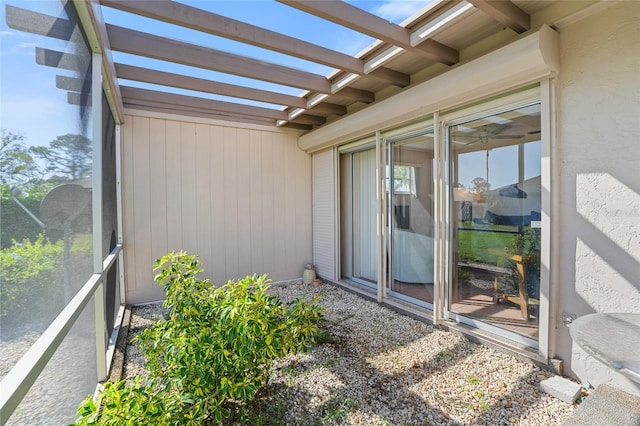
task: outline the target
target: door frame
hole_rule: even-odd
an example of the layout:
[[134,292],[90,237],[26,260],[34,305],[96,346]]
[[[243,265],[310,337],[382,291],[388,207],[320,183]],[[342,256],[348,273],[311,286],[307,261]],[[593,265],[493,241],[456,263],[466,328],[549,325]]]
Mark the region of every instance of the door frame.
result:
[[[549,331],[553,320],[549,314],[554,310],[550,302],[554,299],[550,293],[551,270],[557,269],[552,263],[550,244],[551,240],[551,176],[552,170],[551,153],[555,143],[555,130],[554,103],[555,84],[553,80],[545,80],[517,93],[497,98],[465,108],[438,114],[437,121],[441,154],[442,190],[436,199],[442,204],[437,211],[445,215],[439,219],[439,256],[437,265],[444,269],[437,274],[436,291],[437,300],[434,307],[434,322],[449,321],[462,323],[538,350],[539,355],[548,358],[554,352]],[[459,123],[526,106],[533,104],[540,104],[541,182],[542,191],[541,222],[540,285],[539,330],[537,340],[455,313],[450,310],[451,284],[453,277],[453,260],[454,241],[452,217],[453,210],[451,196],[452,184],[451,167],[452,157],[449,130],[451,126]]]

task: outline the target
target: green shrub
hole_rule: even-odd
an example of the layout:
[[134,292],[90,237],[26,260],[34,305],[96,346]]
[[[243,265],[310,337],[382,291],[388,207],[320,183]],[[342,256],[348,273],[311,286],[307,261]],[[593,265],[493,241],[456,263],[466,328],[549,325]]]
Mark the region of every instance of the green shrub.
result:
[[[323,314],[318,305],[298,299],[288,307],[274,296],[267,293],[270,281],[264,276],[250,276],[238,281],[230,281],[222,287],[215,287],[207,280],[201,280],[198,257],[179,252],[166,255],[156,263],[157,281],[164,286],[168,316],[142,332],[136,338],[145,356],[149,372],[155,384],[135,393],[125,385],[114,390],[123,406],[146,407],[138,410],[143,415],[148,409],[161,414],[152,424],[199,424],[205,421],[220,422],[229,415],[230,403],[236,401],[247,402],[253,399],[258,389],[267,383],[270,363],[276,358],[302,350],[313,341]],[[109,424],[117,413],[105,409],[99,419],[100,424]],[[86,418],[95,414],[85,406],[80,415]],[[146,395],[144,402],[132,402],[129,398],[137,399],[142,394]],[[138,417],[140,423],[146,423],[145,417]]]
[[63,246],[62,241],[55,244],[47,242],[41,234],[34,243],[27,240],[10,248],[0,250],[0,283],[0,315],[9,320],[18,322],[33,314],[33,309],[37,307],[41,314],[48,310],[60,310],[62,305],[63,285]]
[[87,397],[77,411],[79,418],[76,425],[81,426],[96,424],[107,426],[133,425],[168,425],[167,412],[177,401],[174,394],[170,394],[165,398],[157,391],[156,380],[151,379],[145,382],[138,378],[129,383],[122,381],[116,383],[106,382],[100,394],[100,408],[91,396]]
[[64,253],[64,244],[61,240],[55,243],[48,241],[42,233],[32,242],[26,239],[19,244],[14,242],[14,246],[0,250],[0,314],[4,330],[13,332],[17,330],[32,327],[39,329],[48,326],[91,275],[92,269],[91,234],[75,235],[71,246],[69,263],[68,280],[65,284]]

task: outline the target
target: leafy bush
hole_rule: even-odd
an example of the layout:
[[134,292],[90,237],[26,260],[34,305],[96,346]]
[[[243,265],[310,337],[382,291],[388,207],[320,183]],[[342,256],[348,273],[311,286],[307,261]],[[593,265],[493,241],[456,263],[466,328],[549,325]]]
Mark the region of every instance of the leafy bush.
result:
[[41,233],[33,242],[26,240],[0,251],[0,317],[2,315],[3,333],[17,333],[25,329],[43,329],[55,318],[70,299],[88,279],[92,271],[91,235],[76,235],[71,247],[68,263],[68,280],[65,284],[64,251],[64,244],[62,240],[52,244]]
[[[156,280],[164,287],[168,316],[142,332],[136,338],[145,356],[153,385],[140,386],[140,382],[130,385],[111,385],[103,398],[104,411],[99,418],[99,424],[109,424],[120,419],[117,408],[112,410],[107,406],[117,399],[119,405],[133,407],[141,415],[136,419],[132,418],[132,424],[148,423],[144,415],[150,410],[157,415],[152,424],[200,424],[205,420],[221,421],[230,414],[229,407],[232,401],[247,402],[254,398],[258,389],[267,383],[269,367],[272,361],[279,357],[302,350],[313,341],[323,313],[318,305],[297,299],[288,307],[274,296],[267,293],[270,281],[264,276],[250,276],[238,281],[230,281],[222,287],[213,287],[209,281],[197,278],[201,271],[197,257],[180,252],[167,254],[155,264]],[[81,425],[95,415],[96,408],[85,402],[79,411]]]
[[41,311],[49,309],[59,309],[62,302],[63,287],[63,241],[53,244],[45,241],[42,233],[33,243],[27,240],[10,248],[0,250],[0,283],[0,315],[8,319],[19,321],[33,314],[33,308],[38,307]]
[[152,425],[164,425],[168,424],[165,418],[168,407],[175,403],[175,394],[169,394],[167,398],[162,397],[157,389],[156,380],[149,380],[145,382],[138,378],[128,384],[123,380],[116,383],[106,382],[100,394],[100,408],[91,396],[87,397],[76,412],[80,417],[76,424],[84,426],[94,424],[98,424],[106,426],[135,425],[145,424]]
[[511,272],[511,278],[513,285],[517,288],[519,277],[515,261],[509,257],[513,255],[518,255],[522,256],[527,282],[526,283],[528,294],[532,297],[539,297],[540,258],[540,240],[541,236],[539,228],[533,228],[527,227],[523,233],[517,235],[505,249],[507,260],[507,266]]
[[[11,198],[10,185],[0,184],[0,208],[1,212],[0,243],[0,248],[7,248],[13,246],[13,240],[21,241],[25,239],[35,241],[43,229],[16,203]],[[30,193],[20,199],[21,203],[37,216],[42,197],[39,193],[34,195]]]

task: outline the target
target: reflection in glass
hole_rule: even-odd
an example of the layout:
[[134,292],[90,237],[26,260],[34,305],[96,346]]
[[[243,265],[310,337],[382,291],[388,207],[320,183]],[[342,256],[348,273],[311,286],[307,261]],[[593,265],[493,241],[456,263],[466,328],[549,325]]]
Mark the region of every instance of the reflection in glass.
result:
[[452,156],[452,191],[453,261],[450,294],[450,311],[476,319],[516,332],[537,340],[539,293],[541,196],[540,163],[540,106],[536,104],[449,127]]
[[341,213],[342,275],[347,278],[359,280],[362,284],[375,286],[377,279],[376,244],[377,233],[376,228],[376,161],[375,148],[355,152],[342,154],[340,158],[341,176]]
[[[73,1],[46,1],[40,2],[4,1],[0,18],[2,69],[0,76],[0,114],[2,118],[2,146],[8,148],[0,150],[1,179],[0,186],[0,228],[2,235],[0,251],[0,340],[3,356],[0,362],[0,374],[6,374],[86,282],[93,272],[92,235],[92,147],[91,106],[92,55],[80,26]],[[66,366],[47,367],[36,383],[49,394],[47,398],[36,392],[29,393],[8,423],[26,424],[65,423],[74,420],[74,412],[81,398],[94,391],[96,378],[95,333],[91,303],[77,324],[66,337],[67,352],[58,352],[54,358]],[[42,422],[34,417],[20,417],[22,413],[32,413],[43,411]],[[64,385],[64,391],[56,391],[53,385]],[[68,357],[71,349],[75,358]]]
[[389,159],[392,166],[387,172],[388,181],[393,175],[393,185],[387,184],[390,204],[388,250],[391,261],[389,265],[391,295],[405,296],[429,303],[433,303],[434,265],[433,255],[434,247],[433,191],[434,185],[433,173],[434,157],[434,147],[433,134],[430,132],[417,135],[410,135],[396,140],[390,143]]
[[94,300],[92,299],[87,306],[25,397],[20,405],[16,409],[5,425],[63,425],[71,423],[75,418],[75,410],[86,397],[94,392],[96,384],[96,358]]

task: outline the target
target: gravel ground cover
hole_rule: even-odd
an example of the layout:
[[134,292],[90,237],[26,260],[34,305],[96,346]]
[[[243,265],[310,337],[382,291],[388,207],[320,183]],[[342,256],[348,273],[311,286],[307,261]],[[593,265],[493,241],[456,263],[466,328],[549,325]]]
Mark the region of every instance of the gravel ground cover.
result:
[[[270,291],[287,303],[298,297],[319,297],[319,303],[326,308],[324,329],[328,332],[317,346],[304,353],[280,359],[274,363],[270,381],[249,408],[254,414],[253,423],[288,425],[558,425],[576,408],[539,391],[539,382],[551,376],[551,372],[496,350],[470,342],[462,336],[405,316],[331,285],[316,287],[299,283],[273,285]],[[163,316],[164,311],[161,305],[146,305],[132,308],[129,338]],[[125,378],[145,374],[143,358],[134,345],[127,345],[123,374]]]

